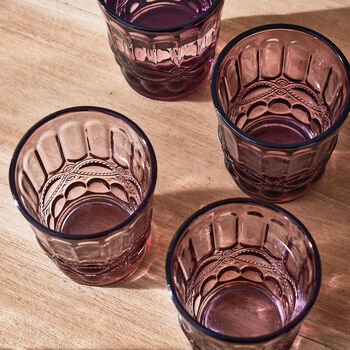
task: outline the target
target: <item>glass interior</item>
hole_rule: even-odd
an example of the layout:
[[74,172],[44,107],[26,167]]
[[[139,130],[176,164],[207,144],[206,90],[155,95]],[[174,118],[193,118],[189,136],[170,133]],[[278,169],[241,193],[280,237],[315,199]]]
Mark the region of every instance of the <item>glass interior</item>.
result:
[[89,234],[103,231],[120,223],[135,211],[145,197],[150,185],[153,171],[150,152],[143,138],[131,124],[116,115],[110,115],[98,110],[74,110],[59,114],[38,126],[30,133],[19,151],[15,172],[16,190],[24,207],[32,217],[44,226],[52,230],[69,234]]
[[219,103],[227,118],[242,131],[260,140],[280,144],[289,144],[307,141],[323,133],[333,125],[342,113],[348,101],[349,89],[349,83],[344,64],[336,51],[324,41],[311,34],[298,30],[283,28],[261,30],[245,37],[231,47],[221,62],[217,76],[217,92]]
[[153,0],[129,0],[125,1],[117,0],[105,0],[108,9],[122,19],[139,26],[151,28],[164,28],[182,25],[190,22],[197,17],[208,10],[210,6],[220,0],[169,0],[165,1]]
[[254,338],[275,332],[288,324],[300,314],[308,302],[313,303],[320,284],[320,274],[318,253],[302,228],[284,213],[251,200],[234,202],[213,206],[195,218],[180,232],[177,240],[170,252],[170,271],[172,282],[172,292],[189,315],[208,329],[227,336],[242,338]]

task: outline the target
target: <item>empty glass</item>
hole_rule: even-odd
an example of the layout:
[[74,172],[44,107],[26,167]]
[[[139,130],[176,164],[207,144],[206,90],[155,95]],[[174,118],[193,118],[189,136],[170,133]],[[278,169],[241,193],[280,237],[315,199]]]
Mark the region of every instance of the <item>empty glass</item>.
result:
[[137,269],[145,252],[145,246],[150,234],[152,211],[152,199],[156,181],[157,169],[156,159],[151,143],[141,129],[129,119],[114,111],[96,107],[76,107],[59,111],[46,117],[31,127],[18,144],[13,156],[10,167],[10,187],[16,204],[21,212],[31,225],[42,248],[64,273],[77,282],[92,285],[103,285],[113,283],[127,276]]
[[282,208],[253,199],[228,199],[211,204],[198,211],[185,221],[174,236],[168,251],[166,263],[166,275],[168,287],[173,300],[179,312],[179,319],[181,327],[194,349],[201,350],[212,349],[263,349],[267,350],[288,349],[292,344],[304,318],[310,310],[316,299],[320,287],[321,277],[320,259],[316,245],[308,231],[298,219]]
[[271,201],[281,202],[294,199],[306,193],[314,181],[322,174],[336,144],[339,128],[346,118],[350,108],[350,96],[349,91],[350,73],[349,64],[340,50],[330,41],[320,34],[306,28],[292,25],[278,24],[254,28],[238,36],[229,43],[220,54],[214,66],[211,83],[213,101],[219,115],[219,135],[225,158],[226,167],[242,190],[251,196]]
[[109,42],[112,50],[124,76],[130,86],[141,94],[154,99],[163,100],[174,100],[190,94],[198,89],[209,73],[219,32],[221,12],[224,0],[169,0],[165,1],[153,0],[99,0],[99,4],[107,22]]

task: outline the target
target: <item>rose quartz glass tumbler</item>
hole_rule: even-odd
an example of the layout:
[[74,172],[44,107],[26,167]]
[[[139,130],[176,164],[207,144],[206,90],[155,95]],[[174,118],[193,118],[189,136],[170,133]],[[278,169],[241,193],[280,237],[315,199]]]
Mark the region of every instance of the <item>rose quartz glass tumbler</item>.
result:
[[92,285],[103,285],[113,283],[120,280],[134,272],[139,265],[144,255],[150,232],[152,213],[152,201],[157,172],[156,158],[152,146],[147,137],[135,123],[117,112],[97,107],[74,107],[51,114],[37,123],[25,134],[15,150],[10,167],[10,186],[16,205],[32,227],[40,246],[65,274],[77,282]]
[[206,79],[209,73],[215,52],[215,49],[220,27],[220,18],[224,0],[168,0],[164,1],[154,0],[98,0],[101,9],[107,23],[109,43],[122,72],[129,85],[140,94],[153,99],[162,100],[175,100],[190,94],[197,90]]
[[226,167],[240,188],[250,196],[271,201],[282,202],[292,200],[308,192],[312,185],[322,174],[337,142],[339,128],[347,117],[350,107],[349,87],[350,75],[349,64],[340,50],[330,41],[320,34],[306,28],[292,25],[277,24],[254,28],[238,36],[229,43],[220,54],[214,66],[211,83],[213,101],[219,116],[219,136],[224,154]]
[[320,260],[317,248],[309,232],[298,219],[282,208],[253,199],[243,198],[224,200],[211,204],[195,213],[179,228],[169,247],[166,265],[166,275],[169,291],[179,313],[179,320],[183,331],[195,350],[285,350],[290,348],[304,319],[315,302],[321,284],[321,271]]

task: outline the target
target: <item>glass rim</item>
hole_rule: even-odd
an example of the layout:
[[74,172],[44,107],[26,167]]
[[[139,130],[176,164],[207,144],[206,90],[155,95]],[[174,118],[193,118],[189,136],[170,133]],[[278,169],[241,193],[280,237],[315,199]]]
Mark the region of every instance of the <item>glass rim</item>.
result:
[[[200,209],[187,218],[174,235],[169,246],[166,258],[166,280],[168,291],[176,307],[182,316],[194,327],[200,331],[214,338],[233,343],[239,343],[252,344],[267,341],[278,337],[289,331],[295,327],[304,319],[311,309],[315,302],[320,289],[322,277],[320,256],[315,242],[308,230],[301,221],[288,211],[279,206],[256,199],[250,198],[228,198],[210,204]],[[234,337],[221,334],[206,327],[197,321],[188,313],[179,300],[175,290],[173,279],[171,273],[173,254],[180,238],[191,223],[203,214],[215,208],[229,204],[235,204],[237,203],[250,203],[268,208],[285,216],[300,229],[307,241],[315,259],[315,271],[316,279],[309,299],[303,308],[293,320],[274,332],[255,337]]]
[[[10,190],[15,204],[21,213],[29,222],[32,225],[41,231],[48,235],[64,239],[74,240],[91,239],[105,236],[122,228],[128,224],[137,216],[142,212],[154,192],[157,176],[157,161],[153,147],[149,139],[140,127],[134,122],[122,114],[112,110],[101,107],[89,106],[77,106],[60,110],[50,114],[40,120],[30,127],[20,140],[17,145],[12,156],[9,169],[9,180]],[[147,191],[141,202],[133,212],[126,218],[118,224],[106,230],[89,234],[72,235],[59,232],[46,227],[29,214],[29,213],[23,204],[17,189],[15,174],[19,155],[26,142],[38,128],[50,121],[67,113],[82,112],[89,112],[89,111],[102,113],[123,121],[131,127],[142,139],[145,143],[150,156],[151,176]]]
[[207,10],[196,17],[192,20],[188,22],[184,22],[183,24],[162,28],[148,27],[144,26],[136,25],[130,22],[124,20],[118,16],[109,8],[104,0],[98,0],[100,7],[110,16],[115,20],[128,27],[141,31],[153,33],[157,33],[174,32],[188,29],[210,16],[220,4],[224,2],[224,0],[213,0],[215,1]]
[[[297,25],[281,23],[269,24],[255,27],[244,32],[238,35],[229,42],[219,54],[214,64],[210,82],[212,100],[217,113],[225,124],[235,133],[245,140],[251,143],[268,148],[279,149],[290,149],[306,147],[324,139],[336,131],[342,125],[350,111],[350,66],[345,56],[342,52],[333,42],[323,35],[309,28]],[[343,65],[347,78],[347,82],[349,86],[349,90],[345,101],[343,111],[333,125],[325,131],[309,140],[295,143],[285,144],[275,143],[264,141],[250,135],[242,130],[232,123],[224,111],[219,101],[217,90],[217,80],[221,64],[228,53],[234,46],[244,39],[252,35],[265,31],[273,30],[274,29],[283,29],[302,32],[320,40],[328,46],[337,56]]]

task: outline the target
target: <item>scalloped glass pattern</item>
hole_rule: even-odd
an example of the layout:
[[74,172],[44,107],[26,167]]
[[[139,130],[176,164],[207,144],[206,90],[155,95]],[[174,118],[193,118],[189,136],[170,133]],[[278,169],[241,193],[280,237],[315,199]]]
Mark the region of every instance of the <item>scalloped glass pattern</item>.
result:
[[[129,85],[139,93],[150,98],[161,100],[174,100],[190,94],[199,88],[209,73],[214,54],[220,26],[220,17],[224,0],[169,0],[165,1],[151,0],[129,0],[125,1],[115,0],[111,1],[99,0],[100,6],[107,22],[109,43],[124,76]],[[201,15],[200,21],[195,19]],[[167,30],[168,27],[177,28]]]
[[[112,283],[125,277],[137,268],[145,251],[145,246],[149,236],[152,213],[152,198],[154,187],[156,167],[154,155],[137,127],[117,113],[97,108],[74,108],[59,112],[34,126],[20,143],[10,171],[10,181],[14,187],[11,191],[19,198],[18,205],[23,208],[38,225],[31,223],[40,246],[62,271],[77,282],[94,285],[100,285]],[[95,237],[85,237],[93,233]],[[104,235],[100,233],[109,229]]]
[[317,33],[311,33],[305,28],[263,28],[251,34],[244,35],[240,40],[229,43],[224,55],[219,58],[214,70],[215,90],[212,90],[214,100],[222,115],[219,119],[219,136],[225,156],[226,167],[242,190],[253,197],[278,202],[292,200],[306,193],[312,184],[323,172],[336,144],[340,125],[349,111],[349,70],[346,58],[342,59],[334,47],[317,37]]
[[320,286],[321,272],[317,249],[307,230],[287,213],[274,206],[267,206],[263,203],[248,199],[219,201],[194,214],[177,233],[169,249],[167,260],[167,277],[170,290],[176,305],[180,305],[180,325],[193,347],[198,350],[215,349],[263,349],[267,350],[288,349],[294,341],[303,319],[314,302]]

